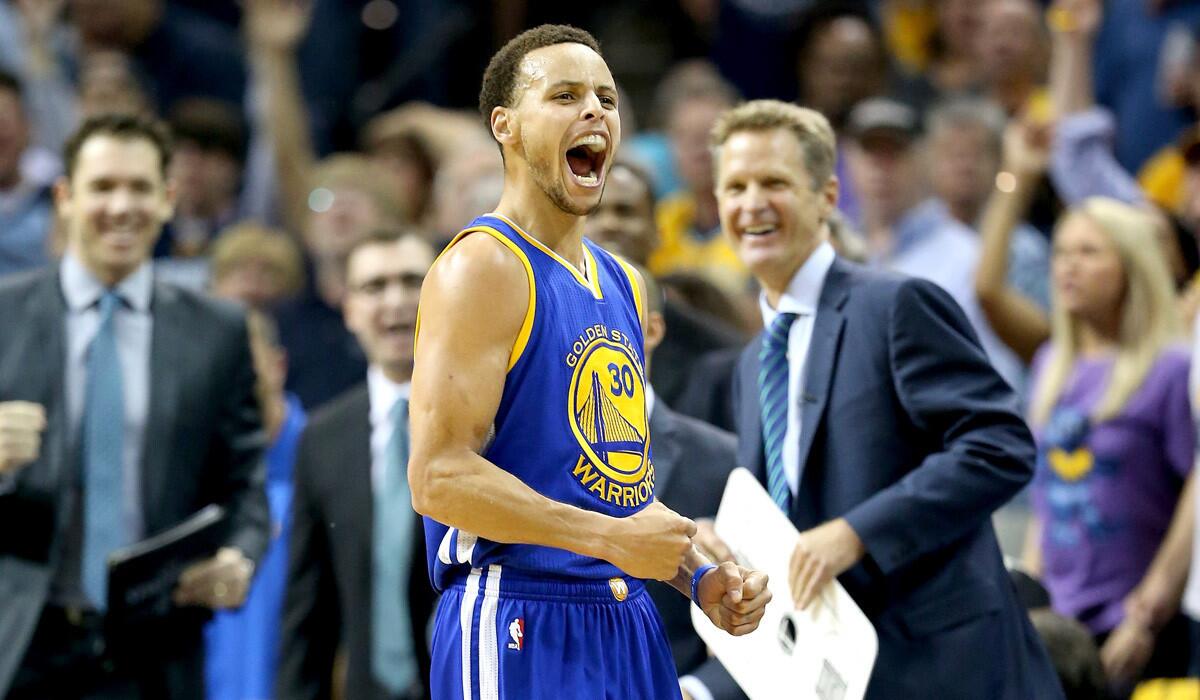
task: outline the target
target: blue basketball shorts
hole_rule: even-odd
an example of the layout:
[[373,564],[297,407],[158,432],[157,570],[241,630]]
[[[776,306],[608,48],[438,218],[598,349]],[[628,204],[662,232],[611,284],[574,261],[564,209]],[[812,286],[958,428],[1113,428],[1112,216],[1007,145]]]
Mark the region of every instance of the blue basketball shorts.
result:
[[432,645],[431,693],[433,700],[669,700],[681,698],[675,668],[661,619],[641,581],[631,578],[591,581],[519,574],[493,564],[485,569],[476,568],[446,588],[437,606]]

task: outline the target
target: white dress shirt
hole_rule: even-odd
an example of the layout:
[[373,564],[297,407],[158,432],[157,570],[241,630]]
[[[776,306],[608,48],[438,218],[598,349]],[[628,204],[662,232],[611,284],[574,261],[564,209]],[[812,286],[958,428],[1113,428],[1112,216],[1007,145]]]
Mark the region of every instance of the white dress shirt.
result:
[[[797,317],[790,328],[787,353],[788,361],[787,423],[782,448],[782,461],[788,485],[793,496],[798,492],[800,470],[799,449],[801,430],[801,399],[804,389],[804,370],[820,297],[827,274],[836,257],[833,247],[827,242],[821,244],[795,274],[779,301],[777,308],[771,308],[764,292],[760,297],[760,306],[765,329],[769,328],[779,314],[787,312],[796,313]],[[758,394],[757,387],[746,388]]]
[[[123,301],[114,312],[114,327],[121,372],[124,411],[123,470],[123,509],[126,531],[135,541],[144,535],[140,485],[141,479],[141,463],[149,405],[151,340],[153,323],[150,308],[153,280],[150,264],[145,263],[123,280],[114,289]],[[60,282],[67,308],[65,327],[67,358],[64,386],[72,454],[77,454],[86,397],[87,371],[87,350],[99,330],[100,314],[97,302],[107,289],[76,259],[68,253],[61,262]]]
[[389,415],[397,400],[410,398],[411,382],[396,383],[385,376],[381,369],[373,365],[369,367],[367,375],[371,431],[370,441],[371,453],[371,477],[373,490],[382,485],[385,474],[385,451],[394,429],[394,424]]

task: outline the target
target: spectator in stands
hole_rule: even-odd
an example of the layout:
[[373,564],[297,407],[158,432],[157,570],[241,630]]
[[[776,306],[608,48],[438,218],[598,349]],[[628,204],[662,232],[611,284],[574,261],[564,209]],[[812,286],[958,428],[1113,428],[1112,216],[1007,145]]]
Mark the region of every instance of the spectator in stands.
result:
[[156,251],[159,256],[190,258],[203,255],[221,230],[239,221],[242,217],[239,201],[240,186],[247,145],[247,134],[238,108],[234,105],[206,98],[189,98],[181,101],[173,108],[168,119],[177,146],[170,175],[176,186],[177,200],[175,217],[165,230]]
[[305,275],[302,254],[292,238],[281,231],[266,228],[250,223],[236,225],[223,233],[214,245],[211,252],[211,288],[217,296],[240,300],[250,308],[261,311],[270,311],[301,293],[305,285]]
[[663,79],[669,87],[664,96],[666,128],[676,168],[683,185],[681,190],[665,197],[659,203],[657,215],[661,243],[649,259],[650,270],[661,278],[674,272],[692,272],[713,283],[729,296],[738,297],[745,295],[750,278],[746,270],[720,232],[712,174],[712,161],[707,140],[709,132],[718,115],[735,104],[739,98],[736,90],[716,73],[716,69],[705,63],[688,63],[678,67]]
[[471,212],[490,212],[499,202],[503,188],[503,168],[500,156],[493,142],[478,143],[470,139],[463,147],[447,155],[439,166],[433,188],[434,208],[432,218],[434,226],[430,233],[430,242],[439,250],[471,221]]
[[280,700],[327,699],[342,682],[333,675],[339,646],[346,651],[345,697],[357,700],[414,700],[428,697],[429,657],[425,634],[435,599],[427,574],[424,532],[421,519],[413,510],[407,482],[408,406],[418,301],[422,282],[434,258],[433,251],[421,237],[380,230],[354,243],[347,260],[348,289],[344,305],[346,320],[371,362],[364,380],[314,415],[302,438],[296,464],[281,666],[276,695]]
[[975,0],[936,0],[934,4],[936,17],[936,29],[931,36],[930,61],[926,68],[926,77],[936,92],[943,94],[959,93],[976,88],[983,78],[978,49],[983,21],[981,16],[984,4]]
[[1178,587],[1189,556],[1191,529],[1171,519],[1191,490],[1190,474],[1196,443],[1188,396],[1189,355],[1175,345],[1179,329],[1166,265],[1153,244],[1153,222],[1145,213],[1114,200],[1091,198],[1065,216],[1055,231],[1053,270],[1055,289],[1051,342],[1034,359],[1035,379],[1031,415],[1040,452],[1033,490],[1035,518],[1030,530],[1028,561],[1031,571],[1041,574],[1056,612],[1079,619],[1095,636],[1109,683],[1124,693],[1143,677],[1173,677],[1186,671],[1187,625],[1177,614]]
[[[252,311],[248,315],[250,347],[256,374],[255,390],[269,444],[264,456],[266,464],[266,490],[270,514],[270,543],[257,568],[244,604],[239,609],[218,611],[206,628],[205,676],[207,685],[206,700],[246,700],[272,697],[280,655],[279,634],[287,571],[287,544],[290,528],[293,465],[299,440],[308,419],[298,399],[284,391],[287,361],[272,320],[262,312]],[[254,300],[232,292],[224,297],[250,306]]]
[[998,104],[1010,115],[1016,115],[1032,109],[1044,113],[1046,109],[1045,95],[1040,89],[1044,82],[1048,49],[1047,40],[1039,6],[1032,0],[989,0],[981,5],[981,25],[977,41],[977,47],[984,94]]
[[[1188,258],[1182,251],[1195,248],[1190,236],[1177,234],[1178,230],[1162,212],[1144,203],[1136,186],[1110,156],[1091,145],[1073,152],[1080,155],[1090,152],[1082,161],[1096,165],[1096,170],[1079,170],[1076,175],[1068,176],[1062,168],[1062,160],[1075,158],[1064,154],[1056,139],[1052,148],[1049,129],[1023,120],[1010,124],[1004,137],[1002,168],[984,211],[980,227],[983,247],[975,279],[975,287],[981,309],[999,338],[1021,358],[1031,360],[1038,348],[1051,337],[1051,316],[1015,289],[1007,279],[1012,232],[1024,215],[1049,162],[1056,184],[1070,202],[1074,196],[1084,196],[1090,187],[1101,193],[1124,193],[1150,217],[1155,243],[1169,267],[1182,267]],[[1177,320],[1185,330],[1194,321],[1198,300],[1196,284],[1172,274],[1173,283],[1179,287],[1176,303]],[[1111,177],[1098,174],[1107,167]],[[1092,184],[1081,181],[1091,176]]]
[[[0,569],[5,589],[26,593],[9,596],[0,608],[0,692],[11,698],[203,698],[203,626],[206,610],[240,606],[270,535],[261,456],[261,418],[253,392],[254,375],[244,315],[234,307],[155,280],[149,263],[152,247],[172,209],[172,191],[168,185],[169,137],[161,125],[124,114],[87,120],[65,146],[65,176],[55,186],[56,205],[68,232],[69,248],[61,264],[0,283],[0,397],[0,502]],[[223,506],[229,518],[219,551],[182,571],[168,604],[138,633],[119,617],[106,620],[109,555],[117,549],[173,527],[210,503]],[[166,593],[151,582],[151,595]]]
[[296,393],[307,408],[313,408],[361,382],[366,370],[366,360],[351,333],[345,328],[340,308],[345,296],[345,264],[349,251],[369,232],[381,227],[396,227],[401,218],[386,172],[363,155],[340,154],[325,159],[313,171],[306,199],[309,210],[302,228],[304,247],[310,265],[308,286],[301,298],[277,309],[281,338],[289,356],[288,389]]
[[799,83],[797,103],[824,113],[837,132],[841,131],[853,106],[865,99],[882,94],[888,85],[888,59],[880,31],[868,13],[854,5],[833,3],[816,6],[802,17],[797,37],[797,76]]
[[79,85],[80,111],[82,118],[107,113],[120,113],[150,116],[155,115],[155,109],[137,73],[133,61],[124,53],[113,50],[98,50],[89,52],[81,58]]
[[70,42],[69,33],[61,18],[64,1],[34,2],[24,0],[20,2],[0,3],[0,72],[11,74],[21,83],[30,123],[32,149],[26,154],[27,178],[48,184],[61,173],[59,157],[63,143],[78,124],[78,98],[67,71],[66,48]]
[[[665,402],[689,415],[696,415],[691,406],[679,399],[693,384],[707,380],[720,381],[728,376],[697,377],[695,370],[697,360],[710,351],[740,347],[745,339],[738,331],[712,316],[685,303],[667,293],[660,314],[669,332],[655,343],[658,360],[648,372],[655,389]],[[610,168],[600,206],[585,221],[585,235],[608,249],[643,267],[659,239],[654,216],[655,202],[650,176],[638,166],[619,160]]]
[[[928,206],[934,212],[957,221],[974,231],[978,230],[984,206],[995,185],[995,178],[1000,169],[1003,137],[1006,124],[1005,114],[992,102],[978,98],[961,97],[947,100],[933,109],[927,119],[928,162],[933,198]],[[1043,309],[1049,309],[1049,251],[1046,238],[1026,222],[1016,224],[1010,238],[1008,282],[1018,291]]]
[[922,162],[917,142],[919,124],[914,110],[903,104],[883,98],[872,98],[855,107],[848,124],[846,152],[850,177],[861,198],[862,224],[870,265],[933,281],[950,293],[966,314],[998,372],[1020,393],[1024,386],[1024,365],[992,332],[979,307],[973,288],[975,270],[979,257],[980,243],[970,228],[954,219],[945,217],[935,201],[922,202],[925,184],[921,171]]
[[395,175],[398,195],[402,200],[400,204],[411,220],[428,229],[432,226],[431,216],[433,211],[433,188],[437,165],[434,154],[417,128],[402,123],[390,125],[385,114],[367,124],[363,131],[362,144],[365,152]]
[[164,0],[70,0],[71,17],[79,35],[80,52],[84,55],[97,50],[116,50],[129,56],[137,66],[136,72],[146,78],[149,93],[158,114],[167,114],[179,99],[204,95],[233,103],[240,103],[246,92],[246,77],[239,39],[235,32],[220,23],[190,9]]
[[[1184,293],[1196,294],[1192,279],[1200,265],[1195,236],[1199,222],[1190,222],[1181,226],[1173,217],[1184,213],[1185,195],[1183,151],[1186,139],[1171,149],[1175,158],[1164,158],[1138,181],[1117,160],[1113,149],[1116,127],[1112,114],[1095,103],[1092,66],[1095,35],[1101,23],[1102,8],[1097,0],[1060,0],[1052,11],[1051,97],[1058,115],[1048,171],[1058,193],[1070,207],[1092,196],[1112,197],[1128,203],[1149,206],[1151,202],[1165,210],[1159,213],[1158,239],[1168,261],[1177,288]],[[1197,308],[1193,301],[1184,311],[1189,323]]]
[[[842,133],[851,109],[865,99],[883,94],[888,86],[889,78],[888,58],[879,29],[869,14],[861,7],[851,4],[816,4],[803,15],[797,33],[797,76],[799,80],[798,103],[817,110],[828,117],[837,134]],[[839,156],[837,176],[843,184],[837,207],[853,220],[859,220],[859,197],[845,170],[845,159]]]
[[47,261],[48,240],[53,224],[53,208],[49,188],[30,181],[22,170],[22,157],[30,143],[30,125],[22,96],[22,86],[13,75],[0,72],[0,276],[40,266]]

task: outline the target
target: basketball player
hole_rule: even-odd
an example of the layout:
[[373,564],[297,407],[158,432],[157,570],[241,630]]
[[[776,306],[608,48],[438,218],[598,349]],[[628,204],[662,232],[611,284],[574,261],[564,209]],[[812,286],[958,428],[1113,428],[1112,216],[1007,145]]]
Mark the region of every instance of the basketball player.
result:
[[737,636],[755,630],[770,597],[764,575],[727,563],[715,568],[690,544],[696,525],[654,501],[654,467],[648,437],[641,323],[646,303],[639,273],[582,237],[584,217],[597,206],[620,136],[616,86],[592,36],[573,27],[545,25],[516,36],[493,57],[484,76],[479,105],[505,160],[505,189],[495,212],[478,218],[457,237],[434,265],[423,286],[410,414],[413,440],[409,472],[415,509],[425,516],[431,580],[442,594],[435,620],[431,686],[433,698],[679,698],[680,693],[663,627],[640,579],[666,580],[697,602],[714,624]]

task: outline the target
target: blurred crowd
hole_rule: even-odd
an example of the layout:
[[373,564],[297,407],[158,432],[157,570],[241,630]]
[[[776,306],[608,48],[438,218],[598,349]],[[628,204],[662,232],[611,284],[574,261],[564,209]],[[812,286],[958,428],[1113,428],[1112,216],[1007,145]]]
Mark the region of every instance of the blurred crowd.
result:
[[[1196,447],[1192,329],[1200,303],[1200,3],[1192,0],[773,0],[622,1],[573,4],[502,0],[0,0],[0,279],[56,263],[68,244],[53,194],[68,136],[88,117],[115,112],[157,117],[169,125],[175,144],[169,170],[176,206],[153,250],[157,278],[246,305],[263,415],[274,441],[300,439],[284,417],[314,416],[363,383],[392,333],[413,331],[416,289],[433,256],[464,226],[497,203],[504,180],[499,150],[474,109],[482,69],[492,51],[519,30],[546,21],[574,23],[596,34],[620,88],[623,142],[600,207],[587,221],[588,236],[649,270],[662,290],[662,334],[650,375],[656,399],[689,416],[732,431],[731,377],[739,352],[761,325],[755,283],[720,231],[708,135],[719,114],[747,98],[792,100],[825,113],[836,131],[841,194],[829,237],[841,257],[931,280],[949,292],[965,312],[997,370],[1021,394],[1040,449],[1035,483],[1008,510],[1006,552],[1041,593],[1033,615],[1076,698],[1100,697],[1104,686],[1127,696],[1137,680],[1200,672],[1200,579],[1200,550],[1191,477]],[[275,565],[260,564],[256,579],[266,616],[234,623],[223,612],[209,629],[210,697],[267,697],[233,680],[245,672],[269,690],[287,638],[280,639],[293,480],[290,454],[275,453],[268,476]],[[351,254],[393,239],[406,241],[395,273],[412,288],[392,316],[369,305],[390,303],[368,287],[370,263]],[[356,621],[343,619],[321,633],[346,638]]]

